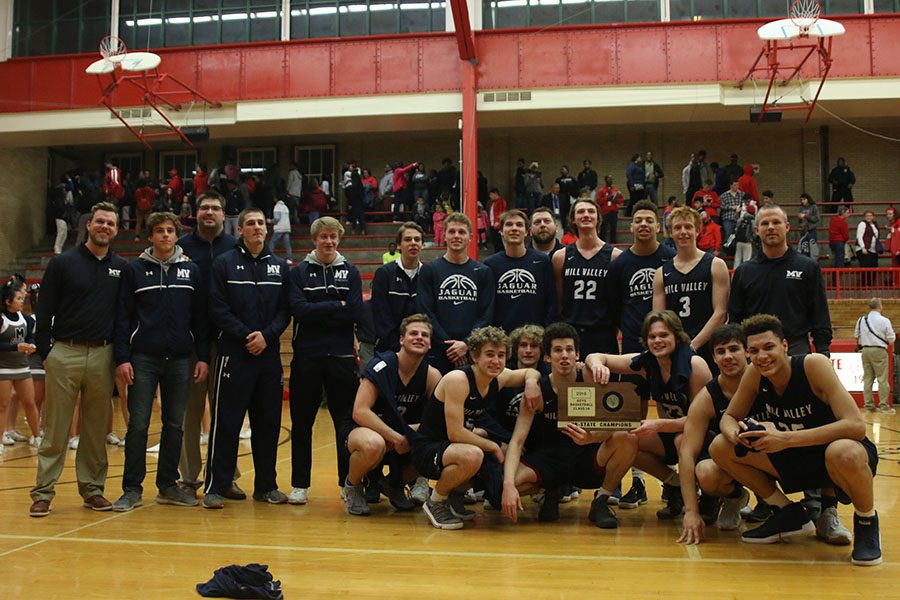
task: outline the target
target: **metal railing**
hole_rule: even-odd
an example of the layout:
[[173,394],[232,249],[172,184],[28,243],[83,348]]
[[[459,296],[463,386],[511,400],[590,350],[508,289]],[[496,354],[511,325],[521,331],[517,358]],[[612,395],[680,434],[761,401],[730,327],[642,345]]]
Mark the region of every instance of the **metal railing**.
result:
[[900,299],[900,268],[824,268],[822,270],[828,298],[837,300],[850,299],[867,299],[875,296],[885,299]]

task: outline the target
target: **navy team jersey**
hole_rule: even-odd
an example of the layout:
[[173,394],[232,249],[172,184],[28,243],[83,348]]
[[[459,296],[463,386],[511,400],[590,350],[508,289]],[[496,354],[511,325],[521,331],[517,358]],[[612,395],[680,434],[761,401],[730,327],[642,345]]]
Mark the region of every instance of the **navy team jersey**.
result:
[[[708,430],[712,435],[716,435],[720,433],[720,422],[729,405],[730,401],[725,395],[720,385],[717,377],[715,377],[705,386],[711,397],[715,415],[709,422]],[[768,421],[768,416],[764,403],[757,397],[756,401],[752,405],[747,417],[761,422]]]
[[666,303],[666,308],[675,312],[680,318],[687,334],[693,339],[705,325],[713,314],[711,266],[714,258],[712,254],[706,253],[694,267],[687,273],[683,273],[676,269],[673,260],[662,266]]
[[[496,398],[500,388],[496,379],[492,379],[487,393],[484,397],[479,393],[472,365],[466,365],[458,369],[466,374],[469,390],[464,405],[464,426],[471,431],[475,428],[477,420],[485,413],[488,408],[496,403]],[[423,437],[431,439],[448,440],[444,406],[444,402],[433,396],[427,401],[422,413],[421,423],[418,431]]]
[[578,250],[576,244],[571,244],[564,249],[565,255],[563,267],[563,296],[560,300],[562,320],[578,328],[584,329],[604,327],[614,327],[610,319],[609,270],[613,248],[610,244],[606,244],[590,259],[585,259]]
[[421,421],[423,407],[427,398],[426,392],[427,388],[428,362],[424,359],[411,379],[404,385],[399,373],[397,354],[391,351],[377,353],[363,371],[363,377],[371,382],[378,391],[378,396],[372,410],[389,426],[396,431],[401,432],[405,430],[407,425],[417,424]]
[[[558,398],[551,381],[550,374],[541,376],[540,384],[544,405],[543,411],[535,414],[525,445],[529,452],[534,452],[537,448],[550,446],[569,445],[575,444],[569,437],[559,431],[557,423],[558,419]],[[576,382],[584,382],[582,371],[577,371]]]
[[611,295],[611,305],[616,312],[618,325],[622,335],[622,353],[642,352],[643,348],[640,338],[640,332],[645,315],[652,310],[653,280],[656,269],[668,262],[675,256],[675,251],[670,247],[661,244],[653,254],[644,256],[638,255],[627,249],[610,264],[609,271]]
[[509,332],[522,325],[528,324],[547,325],[555,311],[556,295],[552,267],[548,256],[533,249],[527,249],[523,257],[510,257],[503,250],[487,258],[484,263],[494,274],[496,284],[493,325],[500,327]]
[[781,431],[794,431],[819,427],[835,422],[836,418],[830,406],[818,398],[811,389],[804,367],[805,355],[791,356],[791,374],[788,384],[783,393],[779,396],[773,384],[765,377],[760,378],[757,399],[764,404],[769,420]]
[[630,367],[634,370],[644,370],[646,374],[647,386],[651,397],[656,401],[659,418],[677,419],[687,415],[690,402],[690,380],[692,372],[691,358],[695,355],[688,344],[678,343],[671,357],[672,363],[670,376],[668,380],[664,381],[656,358],[648,350],[641,353],[632,360]]

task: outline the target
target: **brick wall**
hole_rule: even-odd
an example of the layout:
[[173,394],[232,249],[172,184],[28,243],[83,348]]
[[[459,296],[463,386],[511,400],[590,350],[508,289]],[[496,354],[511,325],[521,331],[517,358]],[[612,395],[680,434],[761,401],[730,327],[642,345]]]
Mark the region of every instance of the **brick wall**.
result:
[[[46,199],[45,184],[47,177],[47,151],[43,148],[27,148],[23,149],[0,149],[0,162],[3,166],[4,175],[0,180],[0,211],[4,222],[3,233],[0,237],[0,265],[8,264],[17,256],[25,253],[43,238],[45,233],[45,213]],[[6,277],[6,273],[0,275]]]

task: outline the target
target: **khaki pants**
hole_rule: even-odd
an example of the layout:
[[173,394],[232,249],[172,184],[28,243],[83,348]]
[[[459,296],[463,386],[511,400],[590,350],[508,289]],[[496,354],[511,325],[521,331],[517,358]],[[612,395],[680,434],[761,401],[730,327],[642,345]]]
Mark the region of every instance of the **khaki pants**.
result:
[[103,494],[108,467],[106,448],[106,438],[115,374],[112,344],[93,348],[56,341],[44,364],[46,371],[46,398],[43,407],[44,435],[38,454],[38,468],[36,484],[30,493],[33,500],[52,500],[55,495],[54,487],[64,468],[69,434],[77,397],[81,393],[80,443],[76,455],[76,475],[79,493],[84,499]]
[[[201,425],[208,395],[212,403],[215,391],[213,387],[214,377],[213,371],[216,357],[216,343],[210,342],[210,353],[209,374],[205,381],[199,383],[193,382],[193,365],[192,372],[191,388],[184,419],[181,456],[179,464],[179,471],[182,483],[196,484],[203,469],[202,456],[200,444]],[[236,481],[240,476],[240,469],[236,467],[234,477]],[[192,364],[196,365],[196,355]]]
[[891,397],[891,393],[888,375],[888,357],[886,349],[871,347],[864,347],[861,352],[864,374],[864,402],[866,408],[874,408],[873,381],[877,380],[879,388],[878,393],[881,406],[888,406]]

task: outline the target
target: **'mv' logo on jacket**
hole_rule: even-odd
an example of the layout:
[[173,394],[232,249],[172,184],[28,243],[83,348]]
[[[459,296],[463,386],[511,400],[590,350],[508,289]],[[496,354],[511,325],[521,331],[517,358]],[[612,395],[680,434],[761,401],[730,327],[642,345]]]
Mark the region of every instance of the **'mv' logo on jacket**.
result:
[[280,275],[281,273],[281,265],[275,264],[271,264],[267,265],[267,274],[270,275]]
[[802,280],[803,271],[799,270],[786,270],[786,279],[797,280]]
[[178,268],[176,274],[177,279],[182,280],[190,280],[190,276],[191,274],[190,269],[184,268]]

